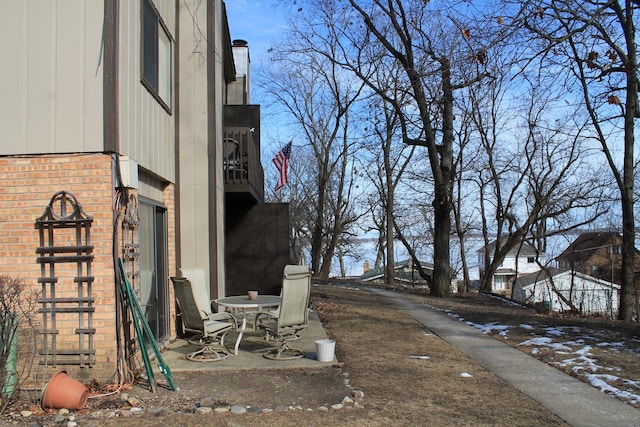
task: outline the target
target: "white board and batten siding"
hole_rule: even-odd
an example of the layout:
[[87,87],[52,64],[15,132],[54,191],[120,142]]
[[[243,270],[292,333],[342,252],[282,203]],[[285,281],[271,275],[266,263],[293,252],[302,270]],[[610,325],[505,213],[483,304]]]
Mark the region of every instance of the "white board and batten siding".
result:
[[[619,304],[619,297],[620,285],[598,279],[584,274],[567,270],[553,275],[553,283],[562,295],[584,314],[598,314],[610,317],[616,317]],[[520,287],[515,286],[513,298],[518,301],[530,304],[541,303],[549,310],[559,312],[569,310],[569,306],[553,291],[548,277]]]

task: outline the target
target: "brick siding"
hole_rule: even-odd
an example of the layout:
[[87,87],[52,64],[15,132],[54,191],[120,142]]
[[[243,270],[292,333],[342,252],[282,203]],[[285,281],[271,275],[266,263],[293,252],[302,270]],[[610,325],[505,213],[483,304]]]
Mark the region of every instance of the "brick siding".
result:
[[[114,272],[112,252],[112,239],[114,215],[113,204],[112,157],[108,154],[85,154],[0,157],[0,255],[0,274],[20,278],[35,292],[39,292],[42,286],[36,281],[40,275],[40,266],[36,261],[36,248],[40,246],[39,232],[35,227],[36,219],[42,216],[53,195],[60,191],[66,191],[74,195],[86,214],[94,218],[91,228],[91,243],[94,247],[91,275],[95,277],[92,294],[95,299],[94,306],[93,325],[96,329],[93,342],[96,350],[95,365],[91,368],[81,368],[76,365],[59,365],[55,368],[39,365],[40,357],[36,355],[31,375],[32,386],[41,386],[57,371],[64,370],[80,381],[85,383],[95,379],[99,382],[105,382],[114,374],[117,365]],[[73,330],[78,327],[77,315],[56,315],[58,332],[58,348],[77,345],[79,339]],[[175,247],[173,185],[167,185],[165,192],[165,202],[168,209],[169,229],[169,258],[170,274],[175,274]],[[55,289],[75,295],[72,278],[77,275],[76,264],[56,266],[56,276],[61,279]],[[174,306],[170,304],[171,318],[175,317]],[[41,336],[36,336],[36,345],[41,346]],[[36,313],[35,320],[40,322],[43,316]],[[173,301],[172,287],[169,301]]]

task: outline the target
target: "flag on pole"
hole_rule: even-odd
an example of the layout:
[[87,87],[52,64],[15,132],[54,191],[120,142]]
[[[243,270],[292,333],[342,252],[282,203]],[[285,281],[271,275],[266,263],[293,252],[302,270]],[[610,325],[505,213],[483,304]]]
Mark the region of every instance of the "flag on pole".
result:
[[279,173],[278,183],[275,188],[275,192],[280,189],[288,183],[288,167],[289,159],[291,154],[292,140],[280,150],[273,159],[273,162],[277,169]]

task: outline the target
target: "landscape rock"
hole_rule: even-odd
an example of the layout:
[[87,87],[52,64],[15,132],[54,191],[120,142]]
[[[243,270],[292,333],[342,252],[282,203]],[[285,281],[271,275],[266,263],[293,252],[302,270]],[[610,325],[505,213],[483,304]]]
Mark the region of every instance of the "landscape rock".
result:
[[243,414],[247,412],[247,408],[243,406],[237,405],[235,405],[231,407],[230,412],[233,414]]

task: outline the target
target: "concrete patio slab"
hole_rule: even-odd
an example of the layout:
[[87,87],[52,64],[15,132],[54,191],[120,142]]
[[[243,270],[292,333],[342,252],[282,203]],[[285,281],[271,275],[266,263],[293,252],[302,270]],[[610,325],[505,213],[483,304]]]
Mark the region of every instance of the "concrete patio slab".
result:
[[[189,345],[187,341],[179,338],[166,345],[162,353],[165,362],[172,372],[191,371],[271,369],[321,368],[337,363],[334,353],[333,362],[319,362],[316,358],[316,346],[315,341],[328,338],[316,313],[312,310],[309,314],[309,327],[301,333],[301,339],[292,342],[292,346],[299,348],[307,353],[306,357],[292,360],[280,361],[267,359],[263,355],[266,350],[277,343],[272,341],[267,343],[264,339],[264,332],[248,330],[243,336],[240,345],[238,355],[231,355],[222,361],[210,362],[199,362],[187,360],[185,355],[196,350],[197,346]],[[237,332],[229,332],[225,339],[225,345],[232,350],[237,337]]]

